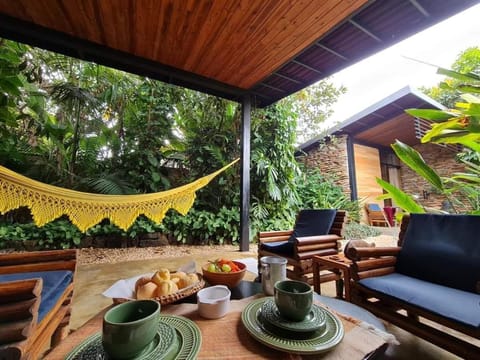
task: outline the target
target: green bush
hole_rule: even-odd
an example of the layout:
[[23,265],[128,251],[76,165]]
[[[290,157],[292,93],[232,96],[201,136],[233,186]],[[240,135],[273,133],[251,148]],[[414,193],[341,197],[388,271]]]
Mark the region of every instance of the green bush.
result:
[[178,243],[187,244],[215,244],[238,243],[240,237],[239,232],[240,213],[238,207],[228,208],[224,206],[215,213],[203,210],[197,210],[193,208],[184,216],[174,212],[169,212],[163,222],[167,233],[173,236]]
[[335,177],[322,174],[319,169],[303,167],[302,174],[297,180],[297,188],[301,203],[301,208],[307,208],[316,209],[328,208],[339,209],[348,211],[348,217],[350,221],[360,222],[360,206],[358,201],[352,201],[348,195],[344,193],[343,189],[335,183]]
[[72,225],[69,220],[62,218],[49,223],[42,227],[38,227],[32,223],[21,224],[17,223],[10,224],[6,223],[0,225],[0,248],[7,248],[12,247],[16,249],[26,248],[27,250],[30,247],[44,249],[65,249],[75,247],[79,245],[83,236],[76,226]]

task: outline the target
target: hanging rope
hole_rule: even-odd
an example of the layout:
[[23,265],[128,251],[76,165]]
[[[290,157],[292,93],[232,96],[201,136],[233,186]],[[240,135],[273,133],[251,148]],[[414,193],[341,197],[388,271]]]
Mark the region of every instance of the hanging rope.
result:
[[169,209],[173,208],[183,215],[187,213],[193,204],[196,196],[196,191],[207,185],[216,176],[238,161],[238,159],[218,170],[191,183],[170,190],[150,194],[128,195],[106,195],[81,192],[62,188],[42,183],[31,179],[0,166],[0,215],[26,205],[31,211],[35,225],[41,226],[63,215],[67,215],[71,221],[75,225],[83,232],[107,218],[121,229],[126,230],[130,227],[138,216],[142,214],[155,222],[160,223]]

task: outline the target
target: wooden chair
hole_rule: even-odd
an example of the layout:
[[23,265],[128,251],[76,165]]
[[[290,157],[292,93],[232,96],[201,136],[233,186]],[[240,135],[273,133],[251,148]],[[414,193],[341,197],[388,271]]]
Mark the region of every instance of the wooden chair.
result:
[[370,226],[382,226],[389,227],[391,226],[386,217],[383,211],[380,206],[376,203],[368,203],[366,204],[365,205],[365,209],[367,216],[368,222]]
[[33,360],[41,358],[42,354],[50,348],[55,346],[68,334],[69,328],[70,314],[76,268],[77,250],[54,250],[47,251],[7,254],[0,254],[0,360],[7,360]]
[[[344,228],[347,218],[347,214],[344,210],[339,210],[334,213],[332,220],[328,226],[326,231],[314,234],[300,231],[299,235],[304,236],[298,236],[299,228],[305,225],[301,217],[308,211],[310,216],[313,212],[318,212],[321,217],[322,210],[302,210],[297,217],[297,219],[294,229],[279,231],[267,231],[258,233],[259,248],[258,253],[259,264],[262,256],[280,256],[286,258],[288,262],[287,273],[287,278],[303,281],[313,285],[313,256],[318,256],[338,254],[343,236]],[[320,282],[334,281],[338,282],[341,278],[340,271],[325,268],[321,268]],[[343,287],[337,284],[338,292]],[[343,294],[337,294],[338,297]]]
[[480,352],[480,248],[476,235],[480,230],[480,216],[468,215],[411,214],[403,217],[397,247],[351,247],[346,254],[352,261],[350,268],[350,290],[352,302],[368,310],[377,316],[465,359],[478,359]]

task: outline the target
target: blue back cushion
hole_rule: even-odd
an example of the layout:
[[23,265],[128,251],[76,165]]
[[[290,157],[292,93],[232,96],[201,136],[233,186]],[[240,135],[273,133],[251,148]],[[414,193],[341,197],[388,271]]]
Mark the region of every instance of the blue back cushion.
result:
[[464,215],[410,214],[410,220],[405,235],[403,244],[396,263],[396,271],[405,275],[462,290],[476,293],[480,292],[480,242],[479,238],[480,228],[480,216]]
[[59,299],[67,287],[72,282],[73,275],[71,271],[63,270],[55,270],[57,271],[34,272],[8,274],[0,275],[0,282],[4,282],[37,278],[42,278],[43,282],[38,318],[38,323],[40,323],[45,316],[53,307]]
[[324,235],[329,234],[331,228],[335,218],[336,213],[336,209],[309,209],[307,210],[301,210],[297,217],[293,232],[291,236],[288,241],[290,242],[294,242],[296,237],[300,237],[320,235]]

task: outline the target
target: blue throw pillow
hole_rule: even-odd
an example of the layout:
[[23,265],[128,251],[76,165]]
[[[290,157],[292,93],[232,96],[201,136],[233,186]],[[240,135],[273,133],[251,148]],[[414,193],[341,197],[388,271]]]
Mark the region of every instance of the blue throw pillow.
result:
[[59,299],[69,284],[71,283],[73,275],[71,271],[63,270],[54,270],[56,271],[33,272],[8,274],[0,275],[0,282],[4,282],[37,278],[42,278],[43,284],[41,295],[41,299],[38,316],[38,323],[40,323],[45,316],[53,307]]
[[397,258],[396,269],[398,273],[458,289],[475,293],[479,292],[480,276],[480,242],[477,237],[480,232],[480,216],[464,215],[411,214],[401,250]]
[[337,209],[310,209],[306,210],[301,210],[298,215],[294,228],[293,232],[288,241],[293,243],[297,237],[313,236],[318,235],[324,235],[329,234],[331,228],[333,224],[336,215]]

